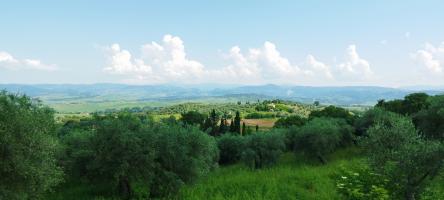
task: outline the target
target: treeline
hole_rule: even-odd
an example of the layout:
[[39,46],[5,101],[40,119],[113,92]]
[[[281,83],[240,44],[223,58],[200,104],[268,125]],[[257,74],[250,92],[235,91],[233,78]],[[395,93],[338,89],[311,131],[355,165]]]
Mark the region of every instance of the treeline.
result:
[[54,111],[29,97],[0,92],[0,199],[41,199],[64,181],[78,180],[94,189],[96,196],[130,199],[174,198],[178,190],[185,184],[191,184],[219,166],[242,162],[252,170],[273,166],[283,152],[304,153],[308,158],[323,164],[328,164],[328,155],[338,149],[353,146],[363,149],[366,160],[364,165],[338,173],[347,179],[340,178],[337,187],[345,199],[415,199],[423,197],[428,184],[441,173],[444,160],[443,130],[444,114],[444,96],[430,96],[420,93],[408,95],[404,100],[381,101],[372,109],[360,114],[353,113],[345,109],[331,106],[311,112],[308,117],[294,115],[279,119],[272,130],[265,132],[250,129],[241,123],[241,114],[238,110],[232,117],[213,110],[207,113],[192,111],[183,112],[181,118],[169,117],[156,122],[152,116],[131,113],[124,111],[102,115],[96,114],[89,119],[73,120],[60,125],[54,122]]

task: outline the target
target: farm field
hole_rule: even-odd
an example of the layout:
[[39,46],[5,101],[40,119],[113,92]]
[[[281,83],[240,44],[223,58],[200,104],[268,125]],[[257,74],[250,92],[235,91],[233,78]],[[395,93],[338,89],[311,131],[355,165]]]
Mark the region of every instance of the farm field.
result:
[[191,0],[147,1],[58,1],[50,0],[28,1],[0,1],[0,118],[0,200],[444,200],[444,1],[431,0],[353,1],[310,0],[242,1],[236,0],[214,1]]
[[257,125],[262,128],[267,128],[269,129],[273,127],[275,122],[278,120],[274,118],[270,119],[266,119],[266,118],[264,119],[243,119],[242,122],[245,122],[246,126],[255,127]]

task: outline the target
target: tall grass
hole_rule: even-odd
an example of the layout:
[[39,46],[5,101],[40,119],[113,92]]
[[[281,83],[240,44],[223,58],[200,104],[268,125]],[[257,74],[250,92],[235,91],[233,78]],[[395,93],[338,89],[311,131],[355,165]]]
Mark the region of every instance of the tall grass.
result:
[[296,155],[289,153],[285,154],[281,159],[278,165],[270,168],[253,171],[240,164],[221,168],[199,182],[193,185],[185,186],[180,192],[177,199],[231,199],[235,200],[254,199],[262,200],[279,199],[342,199],[336,191],[335,180],[332,178],[341,166],[352,166],[358,162],[360,158],[356,156],[357,149],[345,149],[337,152],[329,157],[330,163],[323,165],[318,164],[315,160],[307,162],[308,158],[303,155]]

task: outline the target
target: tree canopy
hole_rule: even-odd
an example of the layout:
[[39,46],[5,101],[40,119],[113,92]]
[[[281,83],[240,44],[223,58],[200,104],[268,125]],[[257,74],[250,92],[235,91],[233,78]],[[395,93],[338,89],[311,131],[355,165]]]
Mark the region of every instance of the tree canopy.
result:
[[56,138],[56,129],[54,121],[54,111],[38,102],[26,96],[11,94],[2,91],[0,94],[0,193],[0,199],[35,199],[61,182],[63,173],[61,169],[57,164],[57,156],[59,148],[59,144]]

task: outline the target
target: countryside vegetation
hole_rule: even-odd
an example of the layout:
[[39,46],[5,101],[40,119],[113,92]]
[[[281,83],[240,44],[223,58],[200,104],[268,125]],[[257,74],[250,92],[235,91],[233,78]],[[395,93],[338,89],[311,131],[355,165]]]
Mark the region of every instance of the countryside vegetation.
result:
[[383,199],[444,199],[444,95],[429,95],[425,93],[413,93],[397,100],[380,100],[375,106],[362,109],[350,109],[316,102],[306,104],[276,99],[225,103],[185,103],[152,109],[132,108],[109,110],[79,115],[59,113],[38,100],[24,95],[1,91],[0,99],[0,199],[197,199],[344,199],[348,200]]

